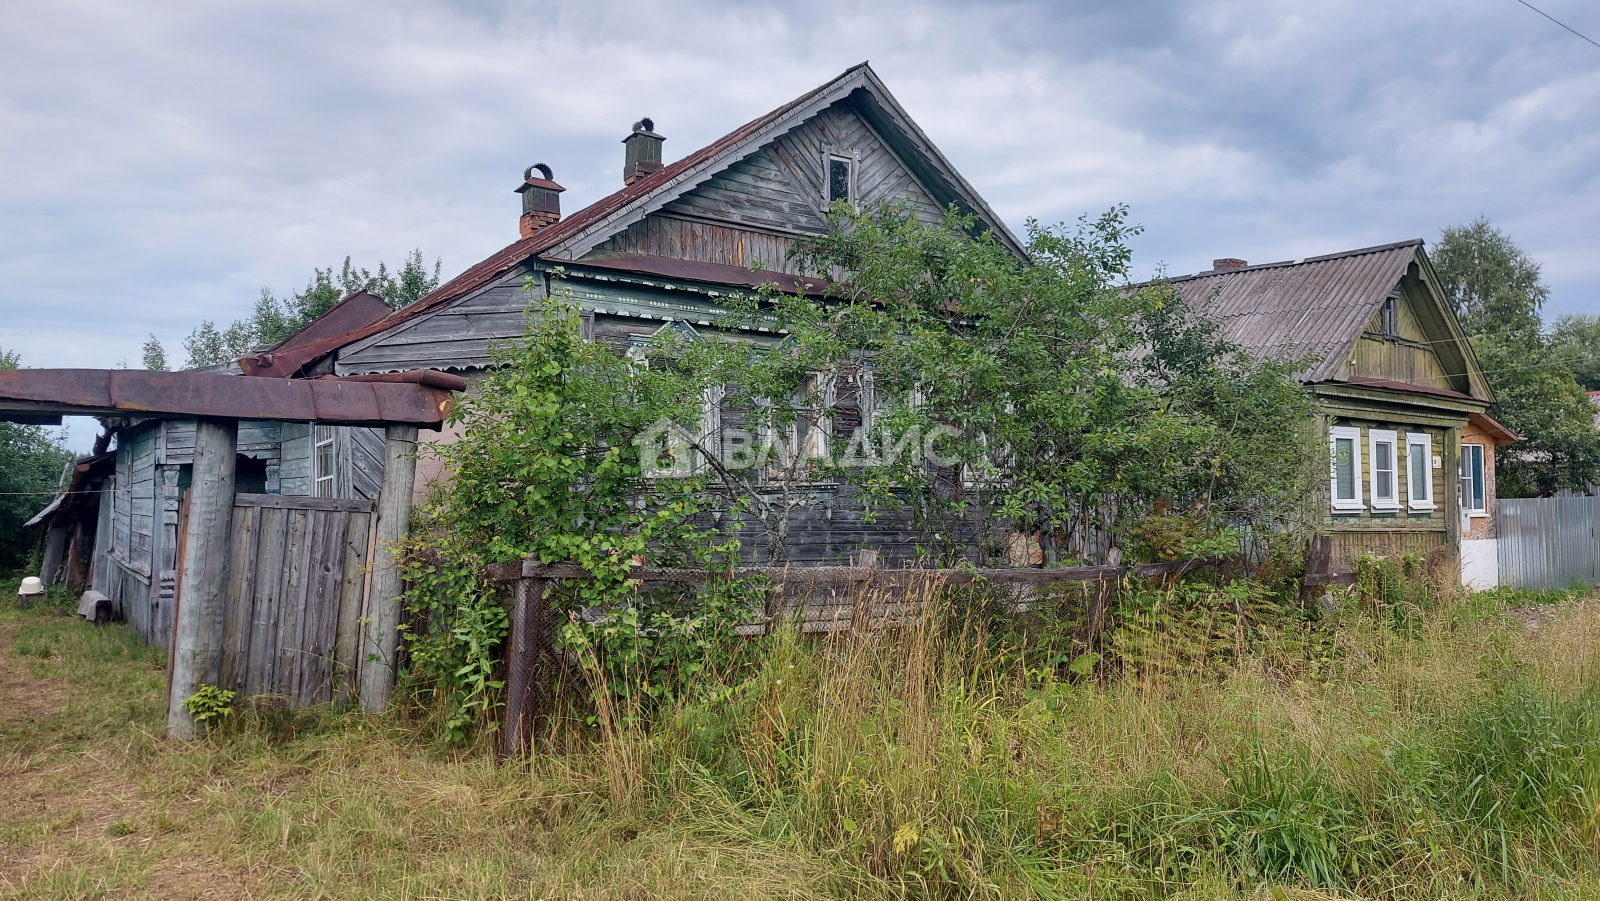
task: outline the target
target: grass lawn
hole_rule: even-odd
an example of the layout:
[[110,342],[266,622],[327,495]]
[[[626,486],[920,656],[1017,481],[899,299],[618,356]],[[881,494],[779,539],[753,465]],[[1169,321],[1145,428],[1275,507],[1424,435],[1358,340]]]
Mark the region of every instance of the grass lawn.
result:
[[0,613],[0,898],[756,899],[829,897],[1160,898],[1600,898],[1600,701],[1600,600],[1506,593],[1462,599],[1396,628],[1390,618],[1353,611],[1317,628],[1316,642],[1282,635],[1218,668],[1179,673],[1156,665],[1099,683],[1030,676],[1026,665],[987,656],[954,634],[817,647],[793,637],[775,642],[758,670],[716,697],[680,708],[653,729],[584,733],[526,763],[498,767],[485,752],[441,747],[417,723],[328,711],[246,715],[221,735],[186,746],[163,739],[166,654],[141,645],[125,627],[86,625],[62,603]]

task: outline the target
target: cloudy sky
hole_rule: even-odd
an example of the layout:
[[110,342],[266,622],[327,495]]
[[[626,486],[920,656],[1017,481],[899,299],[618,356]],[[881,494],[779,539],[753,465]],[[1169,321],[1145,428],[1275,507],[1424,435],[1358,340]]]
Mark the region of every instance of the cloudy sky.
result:
[[[669,161],[867,59],[917,121],[1016,231],[1029,216],[1052,222],[1126,202],[1147,231],[1136,245],[1138,274],[1196,272],[1224,255],[1261,263],[1438,234],[1440,227],[1486,214],[1540,261],[1553,291],[1549,313],[1600,312],[1600,51],[1513,0],[1075,2],[997,4],[824,3],[174,2],[155,4],[60,0],[12,7],[0,24],[0,342],[33,366],[139,366],[141,342],[152,332],[181,360],[180,340],[201,320],[243,316],[264,285],[281,294],[303,287],[314,266],[394,264],[415,247],[452,275],[516,237],[518,177],[531,162],[550,163],[571,211],[620,187],[621,138],[635,118],[653,116]],[[1600,40],[1600,8],[1590,0],[1535,0],[1547,13]]]

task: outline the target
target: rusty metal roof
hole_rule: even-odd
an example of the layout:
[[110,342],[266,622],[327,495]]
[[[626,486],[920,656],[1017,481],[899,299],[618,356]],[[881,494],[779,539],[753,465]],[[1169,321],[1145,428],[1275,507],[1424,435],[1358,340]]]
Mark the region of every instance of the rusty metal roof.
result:
[[1300,376],[1310,382],[1330,378],[1351,345],[1417,256],[1423,242],[1417,239],[1299,260],[1212,271],[1169,279],[1170,284],[1198,311],[1220,322],[1226,338],[1262,356],[1292,359],[1308,356],[1316,359]]
[[[277,344],[261,352],[251,354],[238,361],[243,373],[250,376],[287,377],[294,375],[300,368],[343,342],[343,337],[353,330],[374,324],[388,317],[393,311],[381,297],[364,290],[350,295]],[[325,349],[330,339],[340,339]]]
[[[0,372],[0,419],[46,415],[139,416],[158,418],[186,418],[201,417],[301,422],[312,421],[344,425],[377,426],[406,423],[437,430],[449,412],[451,390],[422,383],[330,378],[307,380],[244,377],[188,372],[154,372],[142,370],[22,369]],[[463,384],[458,377],[448,377],[452,384]]]
[[[716,141],[529,236],[513,242],[416,301],[380,321],[348,332],[343,339],[346,344],[383,332],[439,308],[491,282],[533,258],[560,250],[561,246],[614,217],[632,217],[615,231],[651,211],[645,205],[665,201],[656,196],[674,188],[686,189],[711,174],[719,163],[732,162],[748,142],[764,141],[793,114],[807,113],[810,106],[834,102],[866,87],[881,114],[903,132],[914,154],[920,154],[953,194],[961,198],[1006,245],[1021,255],[1022,246],[997,216],[900,107],[866,62],[849,68],[838,77],[737,128]],[[729,272],[724,276],[731,285],[748,285],[749,278]],[[557,252],[548,258],[555,262],[581,262],[570,255]]]

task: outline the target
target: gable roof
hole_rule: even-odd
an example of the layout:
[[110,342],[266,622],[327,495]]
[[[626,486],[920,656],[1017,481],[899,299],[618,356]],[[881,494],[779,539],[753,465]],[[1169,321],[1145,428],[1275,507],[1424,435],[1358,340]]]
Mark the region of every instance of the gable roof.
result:
[[394,312],[381,297],[363,290],[351,294],[280,342],[261,351],[253,353],[237,361],[244,375],[282,377],[291,376],[307,363],[346,343],[346,336],[356,329],[377,324]]
[[1225,337],[1258,355],[1284,358],[1321,357],[1302,377],[1312,382],[1329,378],[1342,360],[1342,351],[1352,344],[1381,302],[1402,278],[1423,241],[1412,240],[1318,257],[1206,272],[1170,279],[1172,286],[1199,312],[1220,323]]
[[836,102],[855,95],[861,98],[860,113],[928,186],[941,206],[953,202],[974,216],[1014,253],[1023,254],[1022,245],[975,190],[971,187],[915,123],[865,61],[823,85],[738,128],[718,140],[530,237],[538,254],[573,261],[605,239],[685,193]]
[[[1304,259],[1198,273],[1166,280],[1199,312],[1219,322],[1225,337],[1258,355],[1292,359],[1309,356],[1317,359],[1300,377],[1309,382],[1336,379],[1350,351],[1386,297],[1397,286],[1413,264],[1418,264],[1418,276],[1430,292],[1438,296],[1420,239],[1416,239]],[[1465,336],[1441,297],[1440,309],[1449,338],[1436,344],[1436,353],[1453,344],[1466,368],[1474,392],[1489,396]],[[1413,385],[1406,390],[1429,392]]]
[[859,111],[918,177],[924,180],[940,204],[953,202],[974,216],[1014,253],[1023,254],[1022,244],[912,120],[865,61],[832,80],[730,132],[718,140],[531,235],[510,244],[379,323],[351,333],[350,340],[367,337],[438,308],[485,285],[535,257],[556,261],[574,262],[588,250],[694,188],[827,107],[853,95],[860,99]]

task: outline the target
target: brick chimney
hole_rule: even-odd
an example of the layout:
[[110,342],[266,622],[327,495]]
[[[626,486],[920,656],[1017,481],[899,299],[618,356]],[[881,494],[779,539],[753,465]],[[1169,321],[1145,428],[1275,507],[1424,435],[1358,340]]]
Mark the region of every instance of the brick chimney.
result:
[[524,171],[524,183],[514,190],[522,195],[522,212],[520,220],[520,233],[522,238],[529,237],[538,231],[559,221],[561,217],[559,195],[565,189],[552,180],[552,170],[547,164],[538,163]]
[[1248,264],[1245,260],[1234,258],[1222,258],[1213,260],[1213,271],[1219,271],[1233,269],[1245,268]]
[[621,141],[625,146],[624,185],[628,185],[661,169],[663,165],[662,160],[662,144],[665,140],[664,136],[655,133],[653,121],[646,117],[633,124],[631,134]]

